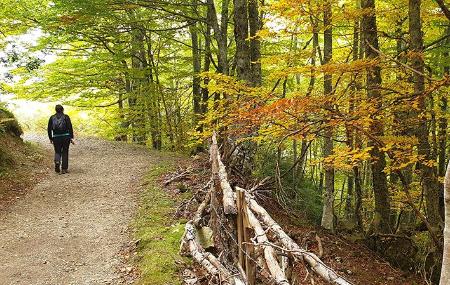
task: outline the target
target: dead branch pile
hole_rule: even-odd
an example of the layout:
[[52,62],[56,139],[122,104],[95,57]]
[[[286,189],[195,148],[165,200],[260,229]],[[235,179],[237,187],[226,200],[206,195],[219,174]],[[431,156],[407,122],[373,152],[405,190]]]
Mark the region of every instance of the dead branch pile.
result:
[[[212,185],[204,200],[200,205],[192,220],[187,223],[182,241],[181,252],[192,257],[210,277],[214,284],[238,285],[243,284],[270,284],[289,285],[292,266],[301,261],[314,273],[331,284],[346,285],[352,285],[326,265],[314,254],[303,249],[292,239],[283,230],[254,198],[249,191],[238,187],[232,188],[228,180],[225,166],[221,160],[215,133],[213,135],[210,152],[212,168]],[[203,217],[206,213],[210,213],[208,229],[212,229],[212,246],[208,253],[199,241],[199,232],[207,225],[202,225]]]

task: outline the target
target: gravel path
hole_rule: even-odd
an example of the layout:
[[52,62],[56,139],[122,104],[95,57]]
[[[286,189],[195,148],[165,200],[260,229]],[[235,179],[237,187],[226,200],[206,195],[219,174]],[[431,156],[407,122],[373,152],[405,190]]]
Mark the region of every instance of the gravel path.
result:
[[[122,247],[129,242],[128,227],[137,208],[138,191],[141,180],[152,160],[149,153],[143,148],[122,143],[108,142],[97,139],[80,139],[70,150],[69,174],[58,175],[49,168],[47,177],[25,196],[0,213],[0,284],[31,284],[35,285],[46,284],[122,284],[118,268],[122,267],[119,253]],[[51,145],[41,136],[29,136],[28,140],[40,142],[50,150]]]

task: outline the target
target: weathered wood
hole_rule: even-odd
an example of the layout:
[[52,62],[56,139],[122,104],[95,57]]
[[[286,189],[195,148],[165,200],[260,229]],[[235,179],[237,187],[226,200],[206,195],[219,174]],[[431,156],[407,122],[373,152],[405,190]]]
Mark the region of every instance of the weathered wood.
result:
[[191,173],[191,169],[188,169],[183,172],[165,181],[163,185],[166,186],[172,183],[180,180],[187,176],[187,175]]
[[226,215],[233,214],[237,214],[237,208],[235,202],[234,196],[234,192],[230,185],[228,181],[228,177],[225,166],[221,160],[220,153],[218,149],[217,139],[214,131],[212,138],[211,155],[213,171],[213,175],[217,176],[221,187],[223,198],[223,202],[224,212]]
[[256,285],[256,277],[257,269],[255,261],[255,252],[253,244],[251,241],[251,234],[252,230],[249,221],[247,213],[248,209],[247,203],[245,199],[245,193],[242,191],[237,191],[237,197],[240,197],[241,205],[242,222],[243,230],[243,240],[245,251],[245,269],[248,285]]
[[264,255],[265,261],[270,273],[275,280],[276,284],[283,285],[290,285],[283,271],[278,262],[276,257],[276,253],[273,247],[269,245],[269,241],[265,233],[265,232],[260,223],[251,210],[247,207],[247,213],[249,222],[255,231],[256,240],[263,248]]
[[[256,273],[261,280],[280,285],[290,285],[285,272],[289,271],[288,262],[284,262],[284,266],[280,266],[275,249],[280,250],[290,256],[304,260],[315,273],[332,284],[343,285],[352,285],[328,267],[314,254],[301,249],[253,198],[247,190],[237,187],[235,192],[230,186],[225,166],[222,162],[219,152],[216,135],[214,132],[210,150],[211,156],[213,183],[203,202],[199,206],[192,221],[187,222],[181,248],[190,254],[196,262],[200,264],[208,273],[219,278],[220,283],[226,285],[256,285]],[[211,209],[211,215],[209,223],[214,231],[216,250],[223,253],[221,260],[228,263],[227,267],[212,254],[205,251],[196,239],[197,235],[195,226],[199,226],[203,213],[209,204]],[[272,231],[282,246],[272,243],[268,238],[262,224],[270,231]],[[237,270],[242,276],[232,274],[229,269],[232,264],[237,264]],[[236,214],[237,220],[231,219],[230,214]]]
[[277,237],[285,249],[291,254],[301,257],[310,267],[314,272],[325,280],[332,284],[343,285],[351,285],[351,283],[340,276],[330,268],[323,263],[314,253],[308,252],[298,246],[283,230],[272,218],[263,207],[261,207],[246,191],[246,196],[247,202],[251,210],[256,213],[259,218]]
[[245,252],[244,237],[243,216],[243,206],[242,204],[244,200],[245,202],[245,197],[243,192],[237,192],[237,197],[236,201],[237,207],[237,218],[236,222],[237,228],[238,246],[239,250],[238,254],[239,264],[244,270],[245,267]]
[[203,201],[199,206],[192,220],[195,227],[199,227],[199,225],[203,215],[203,213],[210,202],[211,198],[211,193],[213,190],[214,189],[212,185],[211,184],[210,188]]
[[219,271],[216,267],[211,264],[205,256],[205,253],[201,251],[199,246],[195,240],[195,229],[190,221],[185,225],[185,232],[182,241],[181,248],[180,252],[183,253],[187,251],[188,254],[193,257],[193,259],[203,267],[209,274],[214,275],[218,275]]
[[196,230],[191,220],[185,226],[185,231],[182,242],[181,248],[181,252],[188,251],[189,255],[199,264],[210,274],[219,277],[221,284],[228,285],[246,285],[243,281],[233,274],[221,264],[215,256],[210,253],[204,251],[204,249],[197,243],[196,238]]

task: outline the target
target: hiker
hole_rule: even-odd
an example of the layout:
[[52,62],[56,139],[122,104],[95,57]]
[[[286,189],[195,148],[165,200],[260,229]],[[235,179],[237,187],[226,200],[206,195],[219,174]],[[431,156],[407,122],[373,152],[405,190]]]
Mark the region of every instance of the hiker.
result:
[[48,136],[50,140],[54,147],[55,153],[55,172],[64,174],[68,172],[68,156],[70,143],[74,144],[73,137],[74,137],[73,132],[71,121],[69,116],[64,114],[64,108],[60,105],[56,105],[55,109],[56,113],[50,117],[48,124]]

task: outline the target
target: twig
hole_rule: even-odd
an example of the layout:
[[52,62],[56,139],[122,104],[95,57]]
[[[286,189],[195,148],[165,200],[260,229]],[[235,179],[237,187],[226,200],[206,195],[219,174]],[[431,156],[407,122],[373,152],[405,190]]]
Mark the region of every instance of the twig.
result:
[[172,183],[173,182],[180,180],[186,176],[191,173],[192,169],[188,168],[190,169],[188,169],[180,174],[177,175],[164,182],[164,186],[166,186]]

